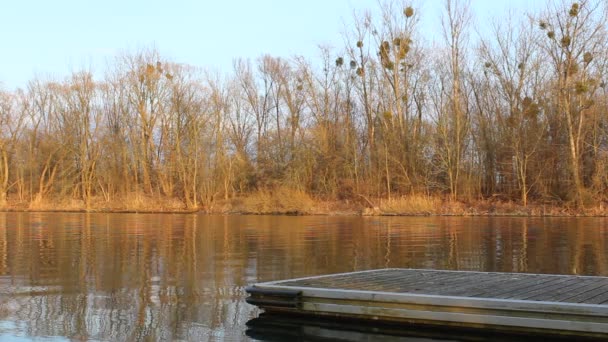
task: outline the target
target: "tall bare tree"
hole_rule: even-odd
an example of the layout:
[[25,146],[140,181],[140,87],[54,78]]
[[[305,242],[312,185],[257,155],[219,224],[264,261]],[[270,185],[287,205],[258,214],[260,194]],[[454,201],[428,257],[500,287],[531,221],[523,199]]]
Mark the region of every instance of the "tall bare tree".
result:
[[581,207],[585,204],[586,188],[583,180],[582,157],[585,129],[588,114],[594,107],[593,97],[598,88],[599,80],[601,76],[594,74],[596,59],[601,59],[605,52],[606,36],[605,24],[607,19],[606,12],[598,2],[584,0],[579,2],[567,3],[555,3],[539,21],[539,27],[547,33],[542,45],[549,58],[555,77],[553,96],[556,110],[565,123],[569,161],[569,169],[572,181],[571,186],[572,198],[577,205]]

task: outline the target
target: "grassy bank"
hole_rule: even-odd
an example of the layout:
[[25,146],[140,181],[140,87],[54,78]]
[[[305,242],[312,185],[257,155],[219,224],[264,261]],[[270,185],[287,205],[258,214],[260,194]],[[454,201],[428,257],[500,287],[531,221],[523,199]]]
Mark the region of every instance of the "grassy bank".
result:
[[388,199],[368,197],[360,195],[348,200],[328,200],[315,198],[302,191],[284,188],[280,188],[273,191],[260,191],[238,198],[214,200],[190,209],[180,200],[167,197],[158,197],[135,194],[109,200],[95,198],[88,206],[81,200],[51,198],[35,202],[19,201],[11,198],[5,205],[0,206],[0,211],[55,211],[78,212],[199,212],[214,214],[259,214],[282,215],[352,215],[375,216],[608,216],[608,212],[602,202],[579,210],[567,203],[532,203],[526,206],[510,201],[490,199],[471,201],[452,201],[436,196],[412,195]]

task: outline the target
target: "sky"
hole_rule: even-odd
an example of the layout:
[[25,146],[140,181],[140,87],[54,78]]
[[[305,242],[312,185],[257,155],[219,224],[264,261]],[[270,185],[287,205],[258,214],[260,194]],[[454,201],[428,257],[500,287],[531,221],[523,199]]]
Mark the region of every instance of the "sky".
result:
[[[264,54],[288,58],[297,55],[313,60],[318,57],[318,45],[331,46],[339,50],[344,46],[344,33],[353,22],[353,13],[378,9],[378,0],[171,0],[2,0],[0,12],[0,41],[2,45],[0,56],[0,87],[7,89],[23,88],[32,78],[39,77],[62,80],[72,72],[84,69],[91,70],[96,77],[101,77],[114,57],[125,52],[134,52],[143,48],[156,48],[163,57],[174,62],[188,64],[221,72],[230,72],[234,58],[256,59]],[[477,27],[500,18],[510,8],[519,11],[530,11],[544,2],[537,0],[470,0]],[[413,6],[419,7],[422,16],[421,31],[430,41],[440,33],[439,19],[444,0],[417,0]]]

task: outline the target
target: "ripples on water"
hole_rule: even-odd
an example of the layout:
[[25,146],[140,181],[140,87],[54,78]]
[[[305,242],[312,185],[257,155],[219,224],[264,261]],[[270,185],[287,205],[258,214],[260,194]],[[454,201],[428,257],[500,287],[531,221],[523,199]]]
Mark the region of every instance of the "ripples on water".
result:
[[217,216],[164,214],[71,214],[49,213],[0,213],[0,340],[26,341],[101,340],[107,341],[168,340],[204,341],[211,340],[245,340],[246,321],[257,316],[258,310],[244,302],[244,288],[251,283],[321,274],[390,267],[599,275],[608,275],[608,228],[604,219],[587,218],[583,219],[465,218]]

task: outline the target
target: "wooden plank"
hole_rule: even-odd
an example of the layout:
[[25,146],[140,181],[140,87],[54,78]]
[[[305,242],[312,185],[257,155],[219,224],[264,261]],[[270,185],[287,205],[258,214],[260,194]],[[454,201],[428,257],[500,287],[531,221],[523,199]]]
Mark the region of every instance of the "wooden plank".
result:
[[[315,281],[283,283],[287,285],[302,285],[318,287],[338,288],[342,287],[352,289],[405,292],[424,292],[436,294],[471,296],[481,295],[486,296],[497,295],[495,285],[501,283],[500,291],[533,291],[547,285],[548,282],[553,281],[553,277],[544,277],[540,275],[520,274],[510,274],[471,272],[437,271],[426,272],[418,270],[413,270],[409,272],[403,272],[403,270],[384,270],[375,274],[355,274],[350,276],[344,275],[330,279],[325,278]],[[559,282],[565,278],[558,278]],[[518,276],[519,279],[510,279]]]
[[599,294],[596,296],[585,301],[586,304],[601,304],[607,301],[608,301],[608,287],[605,287],[605,291],[604,292]]
[[[568,298],[573,296],[565,291],[578,287],[578,284],[561,291],[561,285],[571,285],[572,276],[564,276],[529,274],[494,273],[457,271],[441,271],[387,269],[373,272],[366,272],[348,273],[330,277],[307,278],[303,281],[291,281],[283,282],[284,285],[357,289],[375,291],[385,291],[423,293],[454,296],[511,298],[516,299],[529,299],[538,300],[545,298],[543,294],[555,289],[560,294],[567,294]],[[581,283],[594,281],[598,278],[576,276]],[[567,299],[560,297],[561,301]]]
[[557,301],[564,300],[572,296],[572,293],[577,293],[579,289],[594,283],[598,280],[593,279],[577,277],[572,278],[576,281],[569,285],[559,289],[557,289],[549,293],[535,295],[527,299],[531,300]]
[[[407,283],[412,284],[409,286],[416,286],[417,283],[420,283],[420,279],[415,279],[410,276],[405,276],[395,276],[391,278],[386,278],[380,279],[374,282],[362,287],[361,289],[366,290],[389,291],[398,291],[399,287]],[[429,281],[427,277],[427,281]]]
[[[393,279],[384,279],[384,276],[370,278],[360,279],[355,278],[347,279],[347,285],[337,282],[332,282],[329,284],[326,282],[305,282],[307,283],[298,282],[282,283],[285,285],[304,285],[318,287],[324,286],[334,288],[343,287],[364,289],[367,290],[382,290],[387,291],[392,290],[401,292],[406,291],[414,291],[420,288],[423,290],[437,292],[447,287],[453,289],[458,286],[469,287],[471,282],[479,283],[479,280],[472,280],[470,275],[458,273],[447,278],[445,273],[435,272],[435,274],[425,275],[415,277],[393,277]],[[487,281],[495,280],[488,277]],[[381,287],[377,284],[381,281]]]
[[471,293],[471,297],[492,298],[502,298],[506,299],[507,297],[511,296],[515,293],[520,293],[516,291],[521,291],[529,289],[541,283],[541,280],[535,279],[527,279],[524,281],[516,282],[512,282],[496,283],[494,287],[489,289],[483,289],[482,291],[475,293]]
[[469,281],[470,281],[470,276],[464,275],[457,275],[452,277],[448,277],[443,273],[439,273],[435,278],[430,281],[420,281],[415,284],[415,288],[402,286],[400,286],[398,292],[420,292],[432,294],[440,293],[444,291],[446,287],[452,287],[461,286]]
[[513,299],[525,299],[536,294],[549,291],[554,288],[558,288],[565,285],[570,278],[566,278],[550,279],[546,278],[548,281],[538,283],[525,288],[515,289],[513,291],[503,294],[496,298]]
[[533,281],[524,283],[516,284],[512,287],[503,287],[497,288],[497,291],[490,296],[493,298],[504,299],[526,293],[531,290],[545,286],[555,280],[550,278],[544,277],[539,277]]
[[446,322],[457,323],[465,325],[469,324],[485,326],[491,325],[498,326],[506,326],[512,328],[533,328],[557,331],[566,329],[572,331],[604,334],[608,333],[608,324],[585,321],[556,320],[539,318],[517,317],[509,317],[501,315],[494,315],[488,314],[484,315],[466,314],[455,312],[440,312],[385,308],[368,308],[355,305],[321,304],[316,303],[307,305],[306,309],[312,311],[342,313],[343,314],[357,316],[369,316],[373,317],[386,316],[396,318],[411,319],[428,322]]
[[422,277],[412,278],[407,279],[407,281],[388,281],[390,285],[392,292],[416,291],[423,287],[426,283],[429,287],[437,281],[441,279],[441,274],[428,274]]
[[[480,329],[492,329],[549,334],[608,338],[608,305],[601,305],[608,301],[608,277],[594,277],[509,273],[392,269],[376,270],[263,283],[254,285],[257,290],[247,290],[253,296],[260,296],[248,301],[268,310],[286,313],[377,320],[390,322],[394,321]],[[274,291],[280,294],[286,291],[299,294],[289,300],[289,305],[277,305],[273,295]]]
[[477,297],[491,297],[496,293],[497,289],[505,290],[517,286],[522,286],[528,283],[536,282],[535,279],[527,277],[517,281],[513,281],[512,277],[506,274],[504,275],[499,275],[492,277],[488,277],[488,281],[481,281],[475,282],[470,288],[465,288],[460,291],[457,289],[450,291],[448,295],[456,296]]
[[525,288],[538,283],[540,278],[532,276],[525,276],[527,277],[516,278],[508,277],[492,283],[491,286],[484,288],[479,288],[472,292],[467,294],[467,296],[474,297],[494,297],[498,294],[504,292],[510,291],[516,288]]
[[358,285],[363,285],[372,282],[380,281],[388,278],[393,277],[398,273],[393,270],[384,270],[380,272],[356,274],[347,275],[343,277],[337,278],[328,278],[327,280],[331,286],[349,286],[354,287]]
[[416,279],[412,281],[405,283],[399,284],[398,289],[399,292],[406,292],[409,288],[414,287],[418,288],[422,287],[430,289],[431,285],[435,285],[435,284],[444,282],[446,281],[446,277],[445,273],[436,271],[424,277]]
[[384,270],[372,270],[366,271],[353,272],[331,275],[315,276],[303,278],[274,282],[272,283],[280,283],[285,286],[299,286],[322,287],[336,287],[336,283],[339,284],[343,283],[345,284],[359,281],[370,274],[374,277],[378,276],[382,273],[387,271]]
[[497,277],[493,278],[487,277],[480,277],[474,278],[469,277],[463,281],[456,283],[452,284],[448,284],[443,288],[438,290],[433,294],[440,294],[452,296],[461,296],[470,297],[477,293],[481,291],[485,291],[490,288],[495,284],[503,282],[506,278],[502,277]]
[[[452,276],[446,276],[445,274],[441,274],[441,276],[436,278],[432,281],[428,282],[420,282],[416,284],[417,287],[415,292],[420,292],[432,294],[439,294],[444,293],[449,290],[454,291],[460,289],[470,288],[472,284],[477,284],[487,280],[482,278],[476,279],[470,275],[463,274]],[[412,290],[402,286],[399,290],[399,292],[408,292]]]
[[608,288],[607,284],[601,284],[595,283],[593,287],[589,286],[587,291],[581,292],[579,294],[566,299],[564,301],[576,303],[588,303],[587,301],[599,295],[604,293]]
[[[399,275],[399,273],[393,270],[389,270],[385,272],[380,272],[372,274],[366,274],[362,277],[358,277],[354,276],[349,278],[346,278],[338,282],[333,282],[331,287],[340,288],[338,287],[353,289],[362,289],[369,286],[370,290],[376,289],[377,290],[383,290],[377,287],[382,287],[382,285],[386,283],[387,279],[391,279]],[[390,288],[386,288],[385,290],[390,290]]]
[[478,308],[494,308],[525,311],[548,312],[553,312],[556,308],[563,313],[569,313],[575,315],[601,315],[608,319],[608,306],[604,305],[591,305],[570,303],[514,300],[483,298],[453,297],[437,295],[429,295],[417,294],[351,290],[327,289],[273,285],[266,285],[264,283],[255,285],[268,289],[283,289],[287,288],[302,291],[302,297],[319,298],[325,298],[338,300],[349,299],[360,301],[402,303],[410,303],[423,305],[440,306],[452,306]]
[[573,277],[574,278],[565,278],[555,282],[552,282],[543,287],[535,289],[532,289],[526,293],[524,293],[517,297],[510,297],[506,299],[512,299],[510,298],[517,299],[528,300],[534,297],[543,296],[547,297],[550,294],[556,292],[554,291],[562,290],[569,287],[580,283],[580,280]]
[[428,281],[429,277],[425,277],[419,273],[415,272],[410,273],[398,272],[397,271],[388,274],[384,274],[379,278],[375,279],[364,287],[370,290],[390,290],[396,288],[399,284],[420,282],[420,276],[424,277]]
[[394,284],[416,284],[425,283],[437,277],[442,277],[436,272],[425,272],[421,273],[417,272],[409,273],[398,272],[394,270],[389,274],[382,272],[375,274],[365,274],[364,276],[354,275],[343,275],[339,277],[328,279],[329,278],[317,279],[307,279],[303,281],[290,281],[280,282],[281,285],[290,286],[305,286],[316,287],[339,288],[378,290],[392,290],[386,284],[401,273],[402,278],[398,279]]
[[[538,301],[538,302],[484,298],[451,297],[445,296],[413,294],[409,293],[400,293],[348,290],[324,289],[300,287],[288,287],[292,290],[300,291],[304,301],[315,301],[319,299],[338,302],[346,300],[359,302],[364,304],[377,303],[389,303],[393,305],[408,304],[432,307],[486,309],[514,311],[528,313],[555,313],[571,315],[579,317],[602,317],[608,324],[608,305],[593,305],[569,303],[547,302]],[[260,284],[264,289],[269,290],[274,289],[283,290],[287,287],[275,285],[268,285]]]

